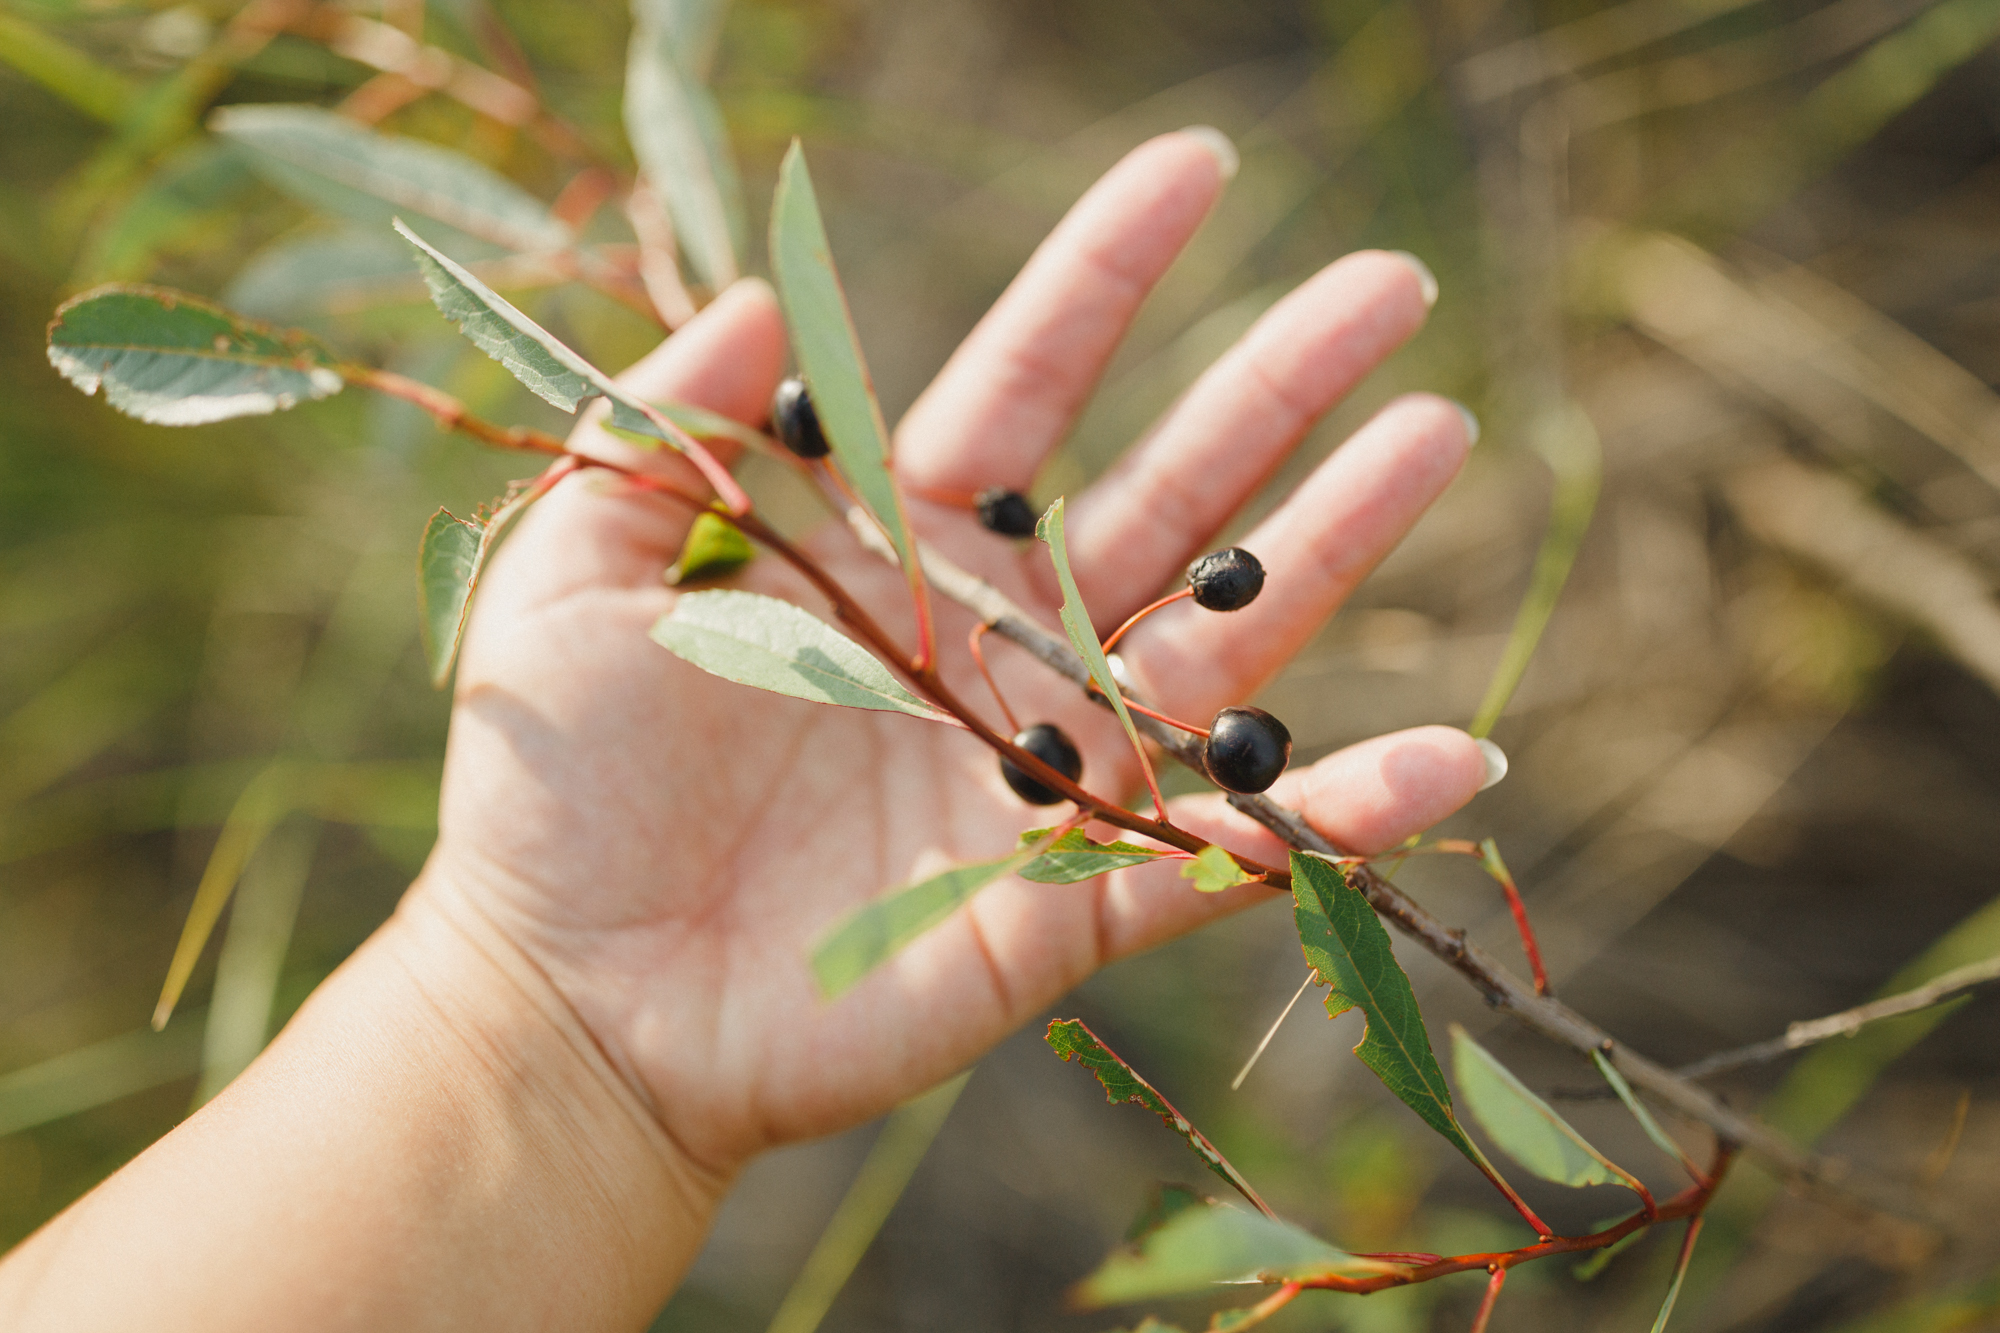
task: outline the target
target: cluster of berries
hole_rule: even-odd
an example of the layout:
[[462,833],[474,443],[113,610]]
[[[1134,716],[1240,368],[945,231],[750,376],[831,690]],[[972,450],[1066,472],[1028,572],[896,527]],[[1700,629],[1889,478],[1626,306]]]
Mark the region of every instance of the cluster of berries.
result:
[[[1237,705],[1218,711],[1205,734],[1204,763],[1210,778],[1225,790],[1246,794],[1266,791],[1288,765],[1293,740],[1284,724],[1265,710]],[[1234,547],[1205,554],[1188,568],[1186,590],[1147,609],[1187,596],[1209,611],[1230,612],[1248,606],[1262,590],[1266,573],[1255,555]],[[796,456],[812,461],[831,452],[805,382],[795,377],[784,380],[773,399],[771,418],[776,437]],[[1034,535],[1037,517],[1024,495],[995,486],[980,492],[973,500],[979,522],[989,530],[1012,538]],[[1075,744],[1058,725],[1045,722],[1021,730],[1012,741],[1073,782],[1080,780],[1084,762]],[[1003,758],[1000,767],[1007,785],[1025,801],[1039,806],[1063,802],[1063,795]]]

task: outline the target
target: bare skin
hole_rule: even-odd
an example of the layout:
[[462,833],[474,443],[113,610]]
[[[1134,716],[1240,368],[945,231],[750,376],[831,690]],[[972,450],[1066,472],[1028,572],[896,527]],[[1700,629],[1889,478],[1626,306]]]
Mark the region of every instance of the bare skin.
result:
[[[396,915],[318,993],[242,1079],[0,1264],[0,1324],[17,1329],[642,1328],[691,1262],[732,1176],[759,1151],[858,1124],[960,1070],[1095,969],[1269,896],[1257,887],[1197,896],[1169,865],[1138,868],[1080,886],[1000,883],[832,1005],[814,998],[805,958],[830,923],[887,887],[951,861],[994,856],[1045,816],[1007,793],[991,753],[966,733],[910,718],[823,708],[751,692],[688,668],[645,637],[676,596],[659,578],[685,533],[686,511],[601,476],[569,479],[526,517],[483,586],[459,670],[437,849]],[[1423,323],[1423,280],[1400,258],[1372,252],[1339,260],[1277,306],[1107,476],[1071,503],[1071,553],[1101,632],[1156,596],[1283,461],[1313,420]],[[1176,133],[1139,146],[1077,205],[901,424],[896,467],[912,488],[944,492],[1026,483],[1068,428],[1141,301],[1222,190],[1223,164],[1200,137]],[[1149,697],[1172,714],[1203,720],[1277,672],[1448,484],[1469,448],[1465,419],[1450,402],[1419,394],[1386,407],[1245,540],[1271,574],[1263,597],[1228,617],[1181,606],[1143,623],[1120,648]],[[1365,742],[1284,777],[1274,793],[1346,846],[1387,847],[1459,808],[1480,786],[1484,761],[1464,733],[1434,726]],[[768,288],[745,281],[625,376],[637,389],[760,422],[784,360],[784,333]],[[1081,743],[1091,790],[1123,796],[1139,776],[1112,723],[1067,686],[998,644],[988,653],[1022,720],[1057,720]],[[961,510],[913,501],[913,521],[940,548],[1055,624],[1053,589],[1040,548],[987,535]],[[899,634],[912,633],[901,578],[831,524],[805,545]],[[1213,796],[1175,802],[1173,822],[1256,858],[1283,863],[1283,847]],[[953,686],[977,708],[987,697],[960,645],[970,622],[941,604],[939,633]],[[826,609],[778,560],[759,560],[735,583]],[[576,447],[621,462],[671,468],[583,425]]]

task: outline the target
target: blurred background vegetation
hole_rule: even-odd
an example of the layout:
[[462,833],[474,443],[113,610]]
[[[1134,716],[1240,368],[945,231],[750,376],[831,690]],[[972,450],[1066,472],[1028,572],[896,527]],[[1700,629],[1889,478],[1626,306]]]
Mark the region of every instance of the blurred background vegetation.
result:
[[[723,26],[712,79],[741,162],[755,235],[784,142],[803,134],[885,407],[893,419],[1087,182],[1147,134],[1210,122],[1238,141],[1243,171],[1136,331],[1037,498],[1083,485],[1275,297],[1339,253],[1378,244],[1423,255],[1443,287],[1430,328],[1314,435],[1275,496],[1393,392],[1426,386],[1473,404],[1487,430],[1463,480],[1264,700],[1292,724],[1303,758],[1398,725],[1474,718],[1533,575],[1576,565],[1539,651],[1496,729],[1514,772],[1445,831],[1498,839],[1522,885],[1563,997],[1651,1056],[1685,1062],[2000,950],[2000,250],[2000,4],[1993,0],[1083,0],[737,0]],[[629,17],[618,3],[228,1],[0,0],[0,483],[0,1072],[0,1247],[22,1238],[219,1088],[389,910],[428,849],[446,710],[417,649],[413,550],[431,508],[469,509],[528,467],[441,436],[413,410],[351,394],[280,417],[181,432],[139,425],[64,386],[43,358],[43,326],[60,298],[110,278],[172,284],[319,331],[345,351],[445,385],[496,419],[561,424],[431,313],[394,242],[308,214],[201,127],[214,104],[307,101],[458,148],[554,199],[589,151],[629,163],[618,119]],[[1949,1232],[1932,1246],[1745,1170],[1723,1195],[1676,1318],[1685,1330],[2000,1329],[2000,1004],[1986,996],[1718,1082],[1801,1139],[1921,1184]],[[1359,1030],[1301,1005],[1238,1094],[1227,1081],[1299,981],[1299,953],[1282,906],[1111,969],[1067,1002],[1195,1118],[1283,1211],[1353,1248],[1461,1250],[1518,1243],[1482,1185],[1345,1054]],[[1104,1329],[1118,1317],[1067,1312],[1061,1294],[1115,1242],[1153,1181],[1197,1174],[1169,1134],[1048,1054],[1032,1027],[982,1062],[825,1328]],[[763,1329],[868,1149],[873,1129],[774,1155],[751,1171],[661,1329]],[[1644,1328],[1673,1248],[1653,1239],[1586,1284],[1549,1262],[1510,1281],[1495,1329]],[[146,1027],[175,939],[223,829],[262,831],[236,904],[166,1031]],[[1462,1329],[1481,1288],[1469,1278],[1374,1297],[1301,1300],[1274,1328]],[[603,365],[623,364],[659,336],[627,303],[528,273],[513,294]],[[1412,949],[1405,957],[1433,1027],[1463,1021],[1541,1088],[1588,1084],[1575,1059],[1498,1027],[1459,980]],[[1489,947],[1513,949],[1495,889],[1468,863],[1418,858],[1399,881]],[[567,130],[421,85],[480,89],[475,63],[534,93]],[[1623,1160],[1653,1160],[1615,1107],[1567,1102],[1579,1126]],[[1620,1203],[1547,1188],[1530,1198],[1565,1230],[1616,1215]]]

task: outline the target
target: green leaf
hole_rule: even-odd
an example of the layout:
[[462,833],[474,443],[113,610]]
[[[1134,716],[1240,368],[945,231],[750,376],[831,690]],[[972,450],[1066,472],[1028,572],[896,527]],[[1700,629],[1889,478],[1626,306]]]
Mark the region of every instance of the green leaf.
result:
[[424,646],[433,686],[441,686],[449,676],[469,604],[484,535],[482,526],[459,519],[441,507],[432,517],[423,534],[419,558],[419,585]]
[[675,586],[697,579],[723,577],[738,570],[754,557],[754,547],[737,527],[715,514],[704,512],[694,519],[677,561],[666,571],[666,582]]
[[1543,1179],[1573,1187],[1606,1184],[1634,1185],[1636,1181],[1602,1154],[1459,1025],[1451,1025],[1457,1083],[1476,1119],[1495,1143],[1522,1166]]
[[1652,1327],[1651,1333],[1664,1333],[1675,1305],[1689,1266],[1695,1242],[1703,1224],[1703,1217],[1698,1214],[1690,1218],[1671,1283]]
[[1219,1283],[1258,1282],[1271,1283],[1331,1276],[1370,1276],[1398,1271],[1398,1264],[1349,1254],[1289,1223],[1222,1204],[1182,1210],[1136,1245],[1114,1253],[1076,1289],[1078,1302],[1092,1307],[1158,1297],[1202,1293]]
[[707,82],[728,9],[728,0],[633,0],[632,8],[635,22],[659,25],[668,28],[682,67],[696,80]]
[[88,395],[101,386],[111,406],[155,425],[197,425],[239,416],[271,413],[339,392],[345,383],[330,352],[303,332],[271,328],[185,294],[153,287],[114,285],[89,291],[61,305],[49,330],[47,356],[61,374]]
[[745,228],[741,190],[720,108],[703,82],[704,51],[689,46],[704,41],[712,53],[713,24],[701,33],[702,22],[678,22],[642,3],[634,5],[635,23],[629,47],[624,103],[625,128],[644,177],[668,207],[679,246],[697,277],[716,291],[737,279]]
[[795,140],[784,158],[772,206],[770,240],[771,263],[801,373],[809,385],[817,413],[835,457],[859,498],[884,528],[906,571],[918,569],[900,494],[891,477],[888,436],[834,264],[801,146]]
[[1185,1185],[1162,1182],[1155,1190],[1147,1205],[1129,1226],[1124,1238],[1127,1243],[1135,1243],[1157,1230],[1174,1216],[1187,1209],[1214,1205],[1216,1201]]
[[1111,1051],[1081,1019],[1052,1020],[1044,1039],[1065,1062],[1075,1060],[1091,1072],[1103,1086],[1110,1104],[1133,1103],[1153,1112],[1190,1147],[1210,1169],[1261,1209],[1267,1208],[1245,1178],[1198,1129],[1116,1053]]
[[733,589],[690,593],[678,599],[672,610],[652,627],[651,637],[678,657],[712,674],[753,687],[819,703],[904,714],[935,721],[948,716],[909,692],[875,656],[798,606],[777,598]]
[[1600,1050],[1592,1050],[1591,1055],[1594,1064],[1652,1142],[1676,1161],[1686,1166],[1692,1166],[1684,1150],[1668,1135],[1638,1098],[1622,1075]]
[[[721,413],[691,404],[668,401],[651,403],[653,407],[674,424],[696,439],[707,440],[725,439],[748,447],[771,450],[772,441],[761,432]],[[650,438],[644,442],[651,444],[657,442]]]
[[1359,1007],[1367,1025],[1355,1052],[1394,1094],[1484,1171],[1491,1167],[1457,1122],[1448,1086],[1436,1061],[1409,980],[1394,955],[1386,930],[1362,894],[1349,885],[1341,868],[1320,858],[1293,851],[1291,855],[1296,924],[1306,959],[1330,990],[1324,1005],[1331,1018]]
[[1047,545],[1063,596],[1059,615],[1068,638],[1099,688],[1107,697],[1136,750],[1143,751],[1139,734],[1113,677],[1086,608],[1083,603],[1068,560],[1064,527],[1064,498],[1058,497],[1041,517],[1037,526],[1037,537]]
[[[924,932],[943,921],[988,884],[1014,872],[1034,858],[1041,848],[1032,847],[1002,859],[959,866],[891,891],[855,911],[834,927],[815,948],[810,962],[822,999],[834,1000]],[[748,594],[692,594],[697,597]]]
[[428,523],[420,546],[419,577],[422,635],[433,686],[442,687],[448,679],[469,613],[471,599],[490,555],[513,524],[569,467],[566,459],[530,483],[517,483],[500,502],[467,522],[440,508]]
[[[688,452],[688,441],[662,411],[632,395],[453,260],[448,258],[396,220],[395,229],[419,251],[419,265],[436,307],[482,350],[509,370],[525,386],[549,403],[573,414],[584,400],[603,395],[612,402],[610,426],[661,441],[681,452]],[[729,479],[710,475],[711,484]]]
[[[1104,844],[1092,841],[1079,829],[1071,829],[1019,873],[1021,878],[1039,883],[1062,884],[1082,882],[1119,869],[1157,859],[1171,854],[1160,849],[1147,848],[1120,841]],[[1038,829],[1021,834],[1022,845],[1045,838],[1052,830]]]
[[335,229],[290,234],[250,256],[224,291],[224,300],[231,308],[265,319],[301,319],[357,312],[377,305],[422,301],[423,289],[411,271],[408,248],[388,231],[367,231],[343,225]]
[[1226,850],[1212,843],[1194,855],[1192,859],[1182,865],[1180,877],[1193,880],[1197,892],[1215,893],[1248,881],[1251,877],[1246,874]]
[[281,105],[232,105],[211,114],[209,128],[244,149],[255,171],[305,205],[377,227],[399,214],[430,219],[465,235],[514,252],[567,249],[574,236],[539,200],[484,165],[440,145],[374,131],[336,113],[315,106]]

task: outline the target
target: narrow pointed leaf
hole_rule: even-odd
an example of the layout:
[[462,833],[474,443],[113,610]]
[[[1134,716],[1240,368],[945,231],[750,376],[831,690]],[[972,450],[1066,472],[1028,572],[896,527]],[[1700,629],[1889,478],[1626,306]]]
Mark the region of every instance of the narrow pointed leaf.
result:
[[[1044,853],[1022,869],[1019,877],[1038,883],[1063,884],[1082,882],[1119,869],[1161,858],[1169,853],[1120,841],[1105,844],[1092,841],[1079,829],[1071,829],[1060,838]],[[1021,835],[1023,845],[1047,835],[1051,830],[1038,828]]]
[[1618,1168],[1461,1027],[1453,1023],[1454,1065],[1458,1086],[1472,1112],[1494,1143],[1522,1166],[1545,1180],[1574,1187],[1602,1184],[1633,1184],[1631,1175]]
[[1181,877],[1193,880],[1195,889],[1204,893],[1215,893],[1248,881],[1251,877],[1246,874],[1226,850],[1211,843],[1181,867]]
[[1286,1222],[1224,1204],[1183,1209],[1135,1246],[1117,1251],[1076,1289],[1080,1304],[1099,1306],[1159,1297],[1205,1293],[1219,1283],[1276,1283],[1330,1276],[1369,1276],[1399,1271],[1394,1263],[1352,1255]]
[[[611,400],[610,426],[645,436],[692,455],[698,466],[711,459],[660,409],[636,397],[466,270],[396,220],[395,229],[417,249],[419,266],[436,307],[472,341],[534,393],[565,411],[575,412],[580,403],[600,395]],[[735,488],[727,476],[704,466],[703,472],[726,498]]]
[[1675,1305],[1689,1266],[1694,1246],[1704,1221],[1703,1217],[1699,1214],[1690,1218],[1684,1237],[1671,1283],[1652,1327],[1651,1333],[1664,1333]]
[[1066,1063],[1073,1059],[1091,1072],[1103,1087],[1110,1104],[1133,1103],[1153,1112],[1195,1152],[1205,1165],[1265,1213],[1270,1210],[1243,1176],[1197,1128],[1115,1052],[1111,1051],[1081,1019],[1052,1020],[1044,1039]]
[[1112,674],[1086,608],[1077,587],[1067,554],[1064,526],[1065,499],[1058,497],[1038,521],[1036,536],[1047,545],[1063,597],[1059,615],[1068,638],[1099,688],[1107,697],[1136,750],[1142,750],[1141,739]]
[[811,965],[822,999],[834,1000],[911,942],[941,922],[988,885],[1028,864],[1041,850],[1039,844],[1002,859],[959,866],[893,890],[849,915],[831,930],[814,949]]
[[441,688],[448,680],[481,574],[497,545],[520,516],[570,470],[571,461],[563,458],[530,483],[516,483],[501,500],[469,521],[459,519],[441,507],[428,522],[420,548],[419,577],[422,635],[433,686]]
[[864,505],[883,527],[906,571],[918,569],[901,497],[891,476],[888,436],[834,264],[801,146],[795,140],[783,161],[771,212],[770,247],[771,263],[801,373],[809,385],[817,413],[838,464]]
[[908,691],[875,656],[797,605],[772,597],[733,589],[687,593],[652,628],[651,637],[678,657],[710,673],[752,687],[819,703],[904,714],[935,721],[947,716]]
[[715,514],[705,512],[696,517],[676,561],[666,572],[666,582],[675,586],[698,579],[723,577],[738,570],[754,557],[754,547],[738,528]]
[[440,686],[449,677],[470,599],[484,533],[480,525],[461,520],[441,507],[432,517],[424,531],[419,556],[419,584],[424,646],[433,686]]
[[1386,931],[1365,898],[1349,884],[1341,868],[1322,859],[1295,852],[1291,856],[1296,924],[1306,959],[1330,989],[1324,1005],[1331,1018],[1358,1007],[1367,1025],[1354,1051],[1399,1099],[1483,1170],[1490,1166],[1457,1122],[1447,1082],[1435,1058],[1409,980],[1394,955]]
[[181,293],[152,287],[119,285],[93,289],[61,305],[48,332],[47,354],[52,365],[86,395],[102,388],[109,405],[142,420],[161,425],[197,425],[245,415],[267,414],[339,392],[345,383],[330,352],[303,332],[276,329]]
[[422,141],[378,132],[331,111],[304,105],[238,105],[217,110],[208,121],[212,130],[245,150],[255,171],[303,204],[377,227],[399,214],[426,218],[503,249],[519,251],[558,250],[570,245],[574,235],[539,200],[489,168],[453,150]]
[[[656,402],[651,405],[676,426],[694,438],[704,440],[726,440],[753,448],[772,450],[775,446],[769,437],[757,430],[723,414],[692,404],[668,401]],[[656,443],[651,438],[646,443]]]
[[635,4],[635,23],[629,47],[624,104],[625,129],[643,175],[666,204],[680,248],[697,278],[716,291],[737,279],[744,238],[744,213],[741,190],[720,108],[702,80],[706,52],[688,47],[703,41],[712,52],[714,26],[701,15],[684,24],[649,11],[664,7]]
[[1593,1050],[1591,1056],[1595,1066],[1653,1143],[1700,1179],[1702,1174],[1696,1170],[1685,1152],[1662,1127],[1638,1098],[1622,1075],[1601,1051]]
[[653,23],[669,29],[682,66],[694,78],[704,82],[708,79],[728,9],[728,0],[633,0],[632,8],[635,23]]

